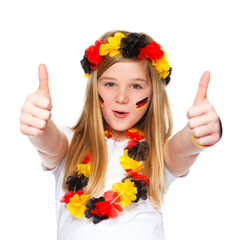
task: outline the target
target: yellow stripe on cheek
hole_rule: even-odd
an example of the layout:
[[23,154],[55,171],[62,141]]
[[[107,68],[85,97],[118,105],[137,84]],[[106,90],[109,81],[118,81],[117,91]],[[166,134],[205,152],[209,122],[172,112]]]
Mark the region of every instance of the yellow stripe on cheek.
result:
[[146,107],[147,105],[148,104],[145,105],[141,107],[136,109],[136,111],[138,111]]

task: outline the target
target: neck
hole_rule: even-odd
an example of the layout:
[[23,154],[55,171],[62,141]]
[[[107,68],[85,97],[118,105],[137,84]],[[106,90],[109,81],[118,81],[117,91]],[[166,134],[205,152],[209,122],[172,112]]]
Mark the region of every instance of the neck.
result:
[[117,131],[113,129],[110,129],[110,132],[112,136],[111,139],[115,140],[117,142],[124,141],[122,140],[128,139],[127,134],[126,136],[126,131]]

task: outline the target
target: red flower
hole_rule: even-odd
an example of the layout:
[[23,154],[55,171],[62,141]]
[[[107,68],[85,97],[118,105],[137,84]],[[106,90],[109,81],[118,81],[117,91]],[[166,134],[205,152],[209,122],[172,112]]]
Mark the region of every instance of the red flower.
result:
[[91,46],[87,48],[85,52],[86,52],[85,56],[86,56],[90,63],[90,67],[93,69],[97,69],[96,68],[101,61],[102,61],[102,57],[99,53],[99,49],[101,44],[105,44],[105,42],[103,40],[99,42],[98,39],[93,46],[92,44]]
[[86,154],[83,161],[82,160],[82,164],[86,164],[90,162],[89,161],[93,158],[93,154],[90,152]]
[[119,204],[118,203],[120,200],[117,193],[116,192],[114,193],[111,191],[106,191],[103,196],[105,199],[105,201],[102,201],[95,203],[96,208],[92,210],[91,213],[101,217],[104,216],[104,215],[109,217],[110,218],[114,218],[118,216],[118,212],[122,212],[123,210]]
[[131,147],[136,146],[136,142],[134,140],[130,139],[128,142],[127,147],[126,145],[125,149],[128,148],[133,148]]
[[137,56],[141,59],[144,59],[144,55],[147,58],[154,60],[157,59],[161,59],[163,57],[164,53],[164,52],[161,48],[160,44],[159,44],[155,42],[150,42],[144,47],[145,48],[139,49],[140,50],[140,54]]
[[139,131],[134,129],[130,129],[126,131],[126,133],[129,139],[133,140],[138,141],[142,140],[144,137],[143,133],[142,133]]
[[149,180],[146,175],[143,175],[139,174],[131,169],[125,169],[126,173],[127,171],[127,176],[130,176],[136,179],[137,180],[142,180],[140,179],[144,180],[145,184],[148,184],[149,182]]
[[60,201],[61,203],[65,202],[67,206],[68,202],[69,204],[70,198],[71,198],[76,194],[78,194],[80,197],[82,195],[84,191],[82,190],[80,191],[75,192],[69,191],[65,193],[65,194]]

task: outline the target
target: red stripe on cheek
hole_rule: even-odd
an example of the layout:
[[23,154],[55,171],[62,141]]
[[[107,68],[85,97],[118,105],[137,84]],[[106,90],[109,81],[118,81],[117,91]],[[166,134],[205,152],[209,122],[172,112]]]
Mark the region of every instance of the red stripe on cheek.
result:
[[104,101],[100,94],[98,94],[100,103],[101,103],[102,106],[104,102]]
[[137,109],[142,107],[148,103],[148,98],[144,98],[144,99],[136,103],[137,107]]

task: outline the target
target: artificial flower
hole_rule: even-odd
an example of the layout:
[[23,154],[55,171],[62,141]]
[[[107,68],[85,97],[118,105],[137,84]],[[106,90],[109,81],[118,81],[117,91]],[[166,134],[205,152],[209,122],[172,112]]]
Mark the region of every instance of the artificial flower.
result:
[[124,39],[124,34],[118,32],[114,34],[114,37],[109,37],[108,39],[108,43],[100,45],[99,53],[101,56],[105,56],[105,55],[109,54],[110,57],[114,57],[116,55],[120,53],[119,48],[120,48],[121,40],[123,37]]
[[148,45],[147,45],[143,48],[142,48],[138,57],[141,59],[145,59],[143,58],[145,57],[152,60],[152,61],[156,61],[156,59],[161,59],[163,57],[164,53],[162,49],[161,48],[160,44],[157,43],[153,41],[154,42],[149,42]]
[[134,187],[134,182],[132,182],[128,179],[123,183],[124,182],[118,183],[113,184],[112,188],[113,192],[117,192],[120,196],[120,205],[125,206],[129,205],[131,202],[132,201],[136,200],[137,189],[138,188]]
[[121,46],[120,50],[122,50],[122,55],[125,57],[129,58],[136,57],[139,55],[140,51],[139,49],[143,48],[148,44],[148,40],[147,42],[145,35],[141,35],[141,36],[137,33],[130,33],[126,38],[122,38],[121,42]]
[[82,190],[77,192],[69,191],[65,193],[65,194],[60,201],[61,202],[66,204],[67,205],[72,197],[76,194],[80,195],[81,196],[82,195],[84,191]]
[[96,68],[101,61],[102,61],[102,57],[99,53],[99,49],[101,44],[105,44],[105,42],[103,41],[99,41],[97,40],[94,45],[92,45],[86,49],[85,54],[86,58],[88,59],[90,63],[90,67],[93,69],[97,69]]
[[165,79],[169,74],[170,67],[168,62],[167,59],[168,58],[166,52],[164,52],[164,54],[163,58],[155,61],[152,61],[152,63],[155,68],[160,75],[160,78]]
[[136,146],[136,141],[131,139],[128,141],[127,147],[126,145],[125,149],[130,149],[135,146]]
[[82,162],[82,164],[86,164],[90,162],[91,159],[93,159],[93,154],[90,152],[88,152],[85,156]]
[[81,194],[83,195],[75,194],[74,195],[72,198],[70,198],[68,205],[67,203],[67,208],[72,216],[79,218],[83,217],[86,209],[87,209],[85,205],[89,200],[90,199],[89,195]]
[[93,223],[96,224],[102,221],[103,220],[108,218],[108,216],[106,215],[101,215],[97,212],[93,210],[97,207],[96,206],[95,204],[98,202],[105,201],[104,197],[99,197],[101,198],[92,198],[87,202],[86,206],[87,210],[86,208],[85,213],[86,218],[89,218],[93,217]]
[[133,159],[138,161],[143,160],[145,160],[146,156],[145,157],[146,153],[147,149],[148,149],[148,145],[146,141],[140,141],[142,142],[133,141],[135,142],[135,146],[134,144],[128,144],[126,148],[124,148],[128,150],[128,156]]
[[[145,184],[148,184],[149,182],[149,180],[146,175],[140,174],[138,172],[128,169],[126,170],[127,174],[126,173],[127,177],[131,177],[137,180],[144,180]],[[126,179],[125,177],[124,180]]]
[[67,186],[68,184],[68,189],[69,191],[73,191],[75,192],[81,190],[86,186],[88,182],[88,178],[86,177],[82,174],[78,177],[68,176],[66,182]]
[[90,163],[86,164],[79,164],[77,165],[77,169],[76,171],[78,175],[82,174],[86,177],[88,178],[90,175]]
[[121,156],[119,157],[121,166],[126,170],[127,169],[131,169],[137,171],[141,171],[142,167],[143,167],[142,163],[133,159],[128,156],[128,151],[126,148],[124,151],[124,156]]
[[80,62],[85,74],[83,75],[86,77],[88,77],[90,72],[91,72],[91,68],[90,63],[86,56],[86,51],[85,54],[83,58]]
[[104,131],[105,137],[110,138],[112,137],[112,133],[111,135],[110,131],[106,130]]
[[126,133],[129,139],[133,140],[138,141],[142,140],[144,137],[144,132],[140,130],[139,130],[136,128],[132,128],[128,130],[127,129]]
[[132,202],[138,202],[140,198],[141,199],[146,200],[147,198],[147,190],[144,180],[130,180],[134,182],[134,185],[137,189],[136,199]]

